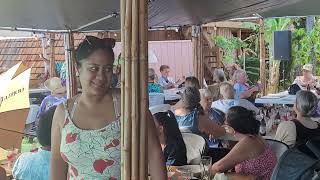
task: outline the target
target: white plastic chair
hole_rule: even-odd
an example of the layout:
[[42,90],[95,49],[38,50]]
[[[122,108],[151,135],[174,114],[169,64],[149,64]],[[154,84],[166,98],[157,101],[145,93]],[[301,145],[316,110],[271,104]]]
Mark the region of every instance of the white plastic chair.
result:
[[199,165],[201,160],[201,156],[204,152],[206,148],[206,142],[204,138],[196,134],[184,132],[183,131],[182,136],[186,146],[187,154],[187,163],[190,165]]

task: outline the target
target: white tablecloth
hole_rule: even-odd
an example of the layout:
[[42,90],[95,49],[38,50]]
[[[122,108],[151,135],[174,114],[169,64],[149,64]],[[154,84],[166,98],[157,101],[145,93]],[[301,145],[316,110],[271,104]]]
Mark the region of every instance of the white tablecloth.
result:
[[172,89],[164,90],[165,100],[169,101],[176,100],[180,99],[182,97],[178,94],[177,93],[181,92],[182,94],[183,90],[184,89],[173,88],[175,89]]
[[287,91],[283,92],[282,92],[275,94],[269,94],[269,95],[258,98],[255,101],[255,103],[262,104],[282,104],[293,105],[295,102],[296,96],[294,95],[289,95]]

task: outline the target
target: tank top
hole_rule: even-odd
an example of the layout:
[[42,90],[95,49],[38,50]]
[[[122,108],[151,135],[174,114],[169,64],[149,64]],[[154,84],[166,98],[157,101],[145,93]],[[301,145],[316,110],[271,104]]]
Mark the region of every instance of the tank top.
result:
[[277,162],[277,159],[275,154],[272,150],[270,146],[268,146],[262,154],[257,157],[253,159],[246,160],[242,162],[235,166],[235,169],[236,173],[246,174],[250,175],[254,175],[258,177],[258,179],[265,180],[270,180],[273,170]]
[[295,119],[291,121],[294,122],[294,123],[296,127],[296,133],[297,131],[296,140],[296,144],[303,144],[307,141],[313,138],[313,137],[320,136],[320,127],[318,122],[318,127],[315,129],[310,129],[306,127],[297,120]]
[[97,179],[120,180],[120,159],[121,161],[120,139],[121,131],[119,119],[120,115],[117,104],[118,102],[114,95],[113,98],[113,102],[117,119],[103,128],[92,130],[86,130],[78,128],[74,123],[72,119],[77,105],[77,98],[75,101],[71,113],[68,112],[67,103],[64,103],[65,109],[65,121],[61,133],[61,139],[60,152],[63,159],[68,165],[68,171],[67,178],[72,180],[90,180]]

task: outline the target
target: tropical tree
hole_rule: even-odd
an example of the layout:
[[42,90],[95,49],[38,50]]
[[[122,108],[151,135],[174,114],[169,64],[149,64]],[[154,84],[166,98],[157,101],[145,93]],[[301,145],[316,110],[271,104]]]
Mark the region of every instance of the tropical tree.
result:
[[269,67],[269,71],[268,92],[270,93],[274,93],[278,92],[280,76],[280,61],[275,59],[274,60],[273,51],[273,47],[272,49],[273,44],[272,40],[273,34],[274,31],[287,30],[291,28],[293,28],[293,19],[291,18],[273,18],[271,19],[266,19],[264,22],[264,30],[265,40],[268,46],[269,52],[269,58],[270,62]]

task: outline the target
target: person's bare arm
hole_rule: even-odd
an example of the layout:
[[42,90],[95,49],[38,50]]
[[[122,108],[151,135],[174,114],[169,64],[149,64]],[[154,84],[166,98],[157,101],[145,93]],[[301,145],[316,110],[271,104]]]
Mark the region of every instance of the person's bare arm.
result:
[[67,178],[67,165],[62,158],[60,154],[61,133],[61,129],[64,119],[64,109],[63,105],[59,105],[56,110],[54,115],[52,124],[51,141],[51,162],[50,179],[53,180],[66,180]]
[[250,143],[248,139],[244,139],[240,141],[239,141],[226,156],[217,162],[212,165],[211,170],[213,174],[220,172],[221,173],[223,172],[231,169],[236,165],[250,158],[250,154],[252,154],[252,143]]
[[258,89],[257,87],[254,87],[250,89],[241,93],[240,96],[241,99],[245,99],[249,98],[252,94],[253,93],[259,90]]
[[199,115],[198,123],[198,127],[200,131],[205,133],[209,135],[213,138],[220,137],[226,134],[225,129],[209,119],[209,117],[206,113],[205,115]]
[[148,123],[148,160],[150,171],[150,173],[152,180],[166,180],[167,178],[167,174],[164,157],[160,144],[159,140],[156,134],[156,130],[154,122],[152,118],[153,118],[150,112],[147,121],[148,120],[147,125]]

